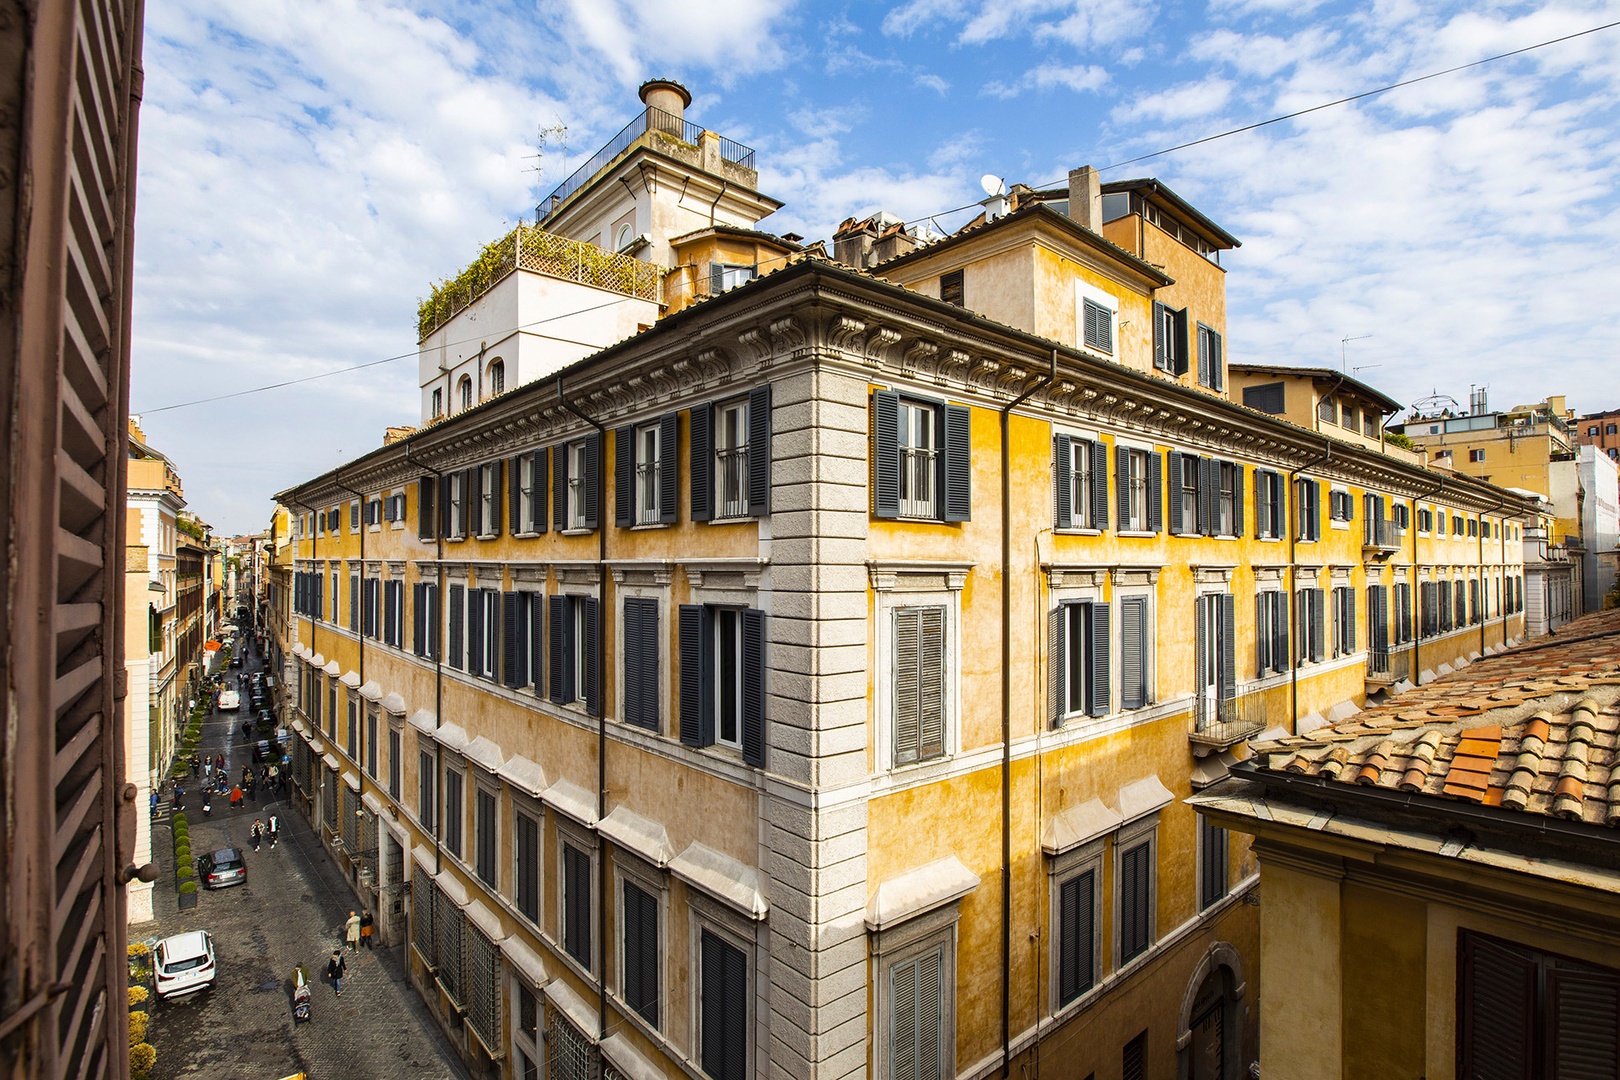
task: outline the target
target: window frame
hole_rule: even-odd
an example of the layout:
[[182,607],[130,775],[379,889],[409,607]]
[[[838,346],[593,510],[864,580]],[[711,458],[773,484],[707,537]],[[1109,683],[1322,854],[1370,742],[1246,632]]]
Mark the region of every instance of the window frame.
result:
[[[1106,879],[1105,873],[1108,838],[1105,834],[1047,860],[1049,959],[1048,1012],[1054,1016],[1080,1007],[1101,989],[1105,977],[1104,906]],[[1093,875],[1091,891],[1091,969],[1088,983],[1071,999],[1063,1001],[1063,953],[1065,941],[1061,921],[1061,899],[1064,886],[1089,872]]]
[[[1113,834],[1112,853],[1112,876],[1114,969],[1116,973],[1151,955],[1158,940],[1158,879],[1157,868],[1159,811],[1122,826]],[[1143,846],[1147,847],[1146,919],[1145,940],[1140,950],[1126,958],[1125,923],[1123,896],[1123,866],[1126,855]]]
[[[1118,319],[1119,303],[1117,299],[1105,291],[1092,287],[1081,281],[1077,281],[1075,310],[1076,318],[1076,347],[1091,350],[1112,358],[1118,356]],[[1106,327],[1106,341],[1102,341],[1102,335],[1092,333],[1092,318],[1100,319],[1104,314],[1106,319],[1096,323],[1097,328]]]
[[[750,423],[750,398],[747,394],[714,403],[711,430],[713,450],[712,474],[714,487],[712,495],[713,521],[719,522],[745,519],[753,516],[749,501],[751,454]],[[729,500],[722,494],[727,490],[728,466],[730,479],[736,482],[735,497]],[[727,423],[732,416],[736,419],[734,425]]]
[[[889,771],[898,771],[949,759],[955,754],[956,704],[955,681],[957,667],[955,597],[943,598],[933,595],[901,594],[883,609],[884,642],[890,678],[883,681],[887,692],[883,729],[887,746],[883,759]],[[898,639],[902,612],[940,611],[940,644],[942,673],[939,682],[941,697],[940,707],[942,731],[939,752],[923,756],[921,725],[921,670],[918,689],[919,725],[917,758],[909,761],[900,760],[899,714],[900,702]],[[922,639],[919,635],[919,666],[921,662]]]
[[[545,906],[543,900],[545,889],[545,873],[544,869],[545,847],[544,831],[545,817],[543,806],[530,799],[515,795],[512,800],[512,824],[510,849],[512,853],[512,906],[517,915],[537,931],[544,926]],[[532,875],[532,914],[527,909],[528,892],[523,854],[524,830],[520,823],[527,823],[533,827],[534,846],[533,865],[527,868]]]
[[[458,861],[462,861],[465,848],[466,788],[466,765],[454,766],[445,761],[443,769],[443,782],[441,835],[443,847]],[[452,800],[452,789],[456,796]]]
[[[664,875],[644,864],[637,857],[617,848],[614,859],[614,922],[616,937],[614,968],[614,991],[626,1012],[653,1031],[663,1031],[671,1017],[667,1002],[669,959],[669,916],[668,884]],[[634,886],[653,900],[655,912],[655,970],[652,974],[654,990],[651,1004],[655,1015],[650,1020],[628,997],[628,986],[630,950],[625,940],[629,922],[626,912],[626,886]]]
[[[556,821],[557,837],[557,856],[556,953],[567,963],[573,965],[590,978],[596,978],[597,936],[601,931],[596,914],[597,861],[601,856],[596,836],[592,831],[559,815],[552,815]],[[585,884],[584,915],[586,930],[583,961],[569,948],[569,895],[567,881],[567,862],[570,849],[585,857]]]
[[942,950],[940,978],[941,1026],[942,1047],[940,1077],[956,1077],[957,967],[959,905],[957,901],[913,917],[893,927],[874,933],[871,946],[870,989],[873,1012],[874,1080],[893,1080],[893,1059],[891,1039],[894,1017],[892,994],[892,970],[901,963],[914,962],[931,951]]

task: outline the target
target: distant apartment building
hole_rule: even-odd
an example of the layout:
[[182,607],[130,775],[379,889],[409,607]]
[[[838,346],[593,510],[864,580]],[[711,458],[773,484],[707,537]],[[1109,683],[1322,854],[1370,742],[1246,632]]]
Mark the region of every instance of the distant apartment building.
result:
[[[1240,1076],[1255,1058],[1259,947],[1253,852],[1185,801],[1225,776],[1258,734],[1295,735],[1356,713],[1366,702],[1517,642],[1523,632],[1523,535],[1538,502],[1379,444],[1361,420],[1399,407],[1369,388],[1278,369],[1273,376],[1336,405],[1329,429],[1243,404],[1227,353],[1222,253],[1237,241],[1159,182],[1072,173],[1067,187],[992,197],[978,222],[928,244],[881,215],[840,228],[833,257],[751,228],[778,204],[753,190],[753,153],[684,120],[685,91],[657,82],[643,89],[648,109],[541,206],[542,244],[577,261],[528,262],[521,231],[498,277],[422,314],[424,428],[279,494],[270,548],[271,651],[283,671],[296,798],[389,943],[405,943],[411,980],[477,1076],[986,1077],[1059,1061],[1065,1076]],[[623,319],[571,356],[518,332],[540,319],[596,307]],[[715,221],[687,216],[708,198]]]
[[1620,410],[1609,410],[1584,415],[1575,422],[1575,440],[1578,445],[1594,447],[1612,460],[1620,460]]

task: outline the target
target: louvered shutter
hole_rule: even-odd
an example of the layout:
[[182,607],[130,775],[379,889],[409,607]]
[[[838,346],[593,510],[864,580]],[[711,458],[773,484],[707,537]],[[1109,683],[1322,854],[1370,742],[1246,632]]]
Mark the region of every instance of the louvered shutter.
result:
[[614,498],[616,527],[629,528],[633,523],[633,503],[635,466],[634,453],[634,430],[628,425],[615,429],[615,487]]
[[1061,884],[1059,896],[1059,1006],[1068,1005],[1092,987],[1094,967],[1093,916],[1094,871],[1088,870]]
[[[1128,448],[1115,444],[1116,476],[1115,482],[1116,490],[1118,528],[1123,531],[1131,527],[1130,513],[1131,507],[1131,457]],[[1146,526],[1146,520],[1140,524]]]
[[910,764],[919,760],[920,740],[920,707],[921,681],[920,660],[921,642],[920,609],[906,609],[895,612],[895,675],[894,686],[895,700],[894,757],[897,765]]
[[945,463],[943,519],[948,522],[964,522],[971,520],[971,474],[972,468],[971,427],[971,413],[969,407],[946,404],[944,408],[944,455]]
[[600,435],[594,432],[585,439],[584,472],[582,492],[584,528],[595,529],[599,524],[599,504],[601,489],[601,464],[602,444]]
[[582,597],[575,601],[583,607],[580,624],[583,640],[575,642],[575,647],[581,650],[584,702],[587,713],[593,717],[601,714],[599,666],[600,655],[598,645],[600,634],[598,600],[593,597]]
[[717,262],[711,262],[709,268],[709,296],[716,296],[724,290],[724,264]]
[[622,713],[625,723],[641,726],[641,668],[643,661],[640,655],[641,633],[641,602],[639,598],[625,598],[623,605],[623,672],[624,700],[622,704]]
[[1108,501],[1108,474],[1106,446],[1100,440],[1091,444],[1092,518],[1092,528],[1106,531],[1109,524]]
[[741,735],[742,756],[745,762],[756,767],[763,767],[765,763],[765,653],[764,612],[753,609],[741,611],[740,621],[742,638],[741,705],[742,722]]
[[873,393],[872,411],[873,415],[872,456],[873,512],[878,517],[891,518],[899,516],[899,394],[893,391],[879,390]]
[[1060,727],[1067,710],[1067,699],[1066,686],[1067,676],[1065,618],[1067,609],[1065,605],[1060,605],[1050,610],[1048,618],[1048,671],[1049,717],[1054,728]]
[[483,495],[484,472],[483,467],[474,467],[465,473],[466,479],[463,503],[466,521],[465,534],[470,537],[482,535],[485,531],[483,517]]
[[1221,623],[1221,666],[1219,690],[1219,697],[1223,700],[1235,699],[1235,598],[1229,594],[1224,594],[1217,597]]
[[465,586],[453,583],[449,588],[449,649],[448,662],[452,668],[459,670],[463,668],[463,639],[465,610],[464,606]]
[[672,413],[662,417],[659,422],[659,444],[660,448],[659,491],[660,522],[664,524],[675,524],[678,519],[678,481],[680,472],[677,461],[678,427],[678,414]]
[[1347,588],[1345,606],[1345,626],[1347,637],[1347,651],[1354,652],[1357,648],[1357,606],[1354,601],[1354,588]]
[[398,604],[400,597],[400,583],[390,581],[385,585],[383,598],[384,618],[383,636],[385,644],[397,647],[400,643],[396,635],[396,628],[399,622]]
[[1206,333],[1209,341],[1209,351],[1210,387],[1219,390],[1224,388],[1224,381],[1223,337],[1217,332],[1211,330]]
[[1219,472],[1215,462],[1207,457],[1199,457],[1197,461],[1197,534],[1207,536],[1215,534],[1213,505],[1218,504],[1218,493],[1216,489],[1219,479]]
[[1345,521],[1352,522],[1356,521],[1355,503],[1353,498],[1348,491],[1343,494],[1344,505]]
[[412,645],[414,655],[420,657],[425,655],[425,583],[417,582],[412,585],[412,618],[413,632]]
[[1140,708],[1147,703],[1146,685],[1147,601],[1145,597],[1132,596],[1121,599],[1122,637],[1122,650],[1121,669],[1122,674],[1121,707],[1125,709]]
[[[488,520],[483,521],[481,533],[499,537],[502,530],[502,516],[500,512],[504,479],[504,459],[498,459],[484,467],[488,472],[489,489],[491,494],[488,510]],[[483,506],[482,491],[480,491],[479,505]]]
[[943,1049],[942,1045],[943,1023],[942,950],[936,949],[918,958],[916,962],[917,971],[915,987],[916,1015],[917,1080],[940,1080],[943,1066]]
[[[1153,325],[1154,368],[1169,372],[1170,369],[1169,356],[1170,347],[1166,330],[1165,305],[1154,301],[1152,313]],[[1087,315],[1091,313],[1088,308]]]
[[1206,386],[1213,386],[1211,375],[1211,356],[1208,334],[1200,331],[1197,335],[1198,364],[1197,377],[1200,384]]
[[1307,482],[1310,490],[1311,514],[1311,540],[1319,540],[1323,534],[1322,529],[1322,506],[1321,493],[1324,485],[1321,481]]
[[523,519],[522,511],[523,497],[523,486],[522,482],[524,455],[518,455],[509,459],[507,468],[508,524],[510,534],[515,535],[527,531],[527,523]]
[[941,756],[945,749],[944,686],[945,670],[944,645],[944,614],[942,608],[924,608],[919,623],[919,755],[923,759]]
[[1610,1078],[1620,1075],[1620,974],[1555,960],[1547,963],[1547,1007],[1553,1067],[1552,1075],[1559,1078]]
[[1289,598],[1287,593],[1279,591],[1273,595],[1274,608],[1272,628],[1273,634],[1273,665],[1276,670],[1286,670],[1289,666],[1288,635]]
[[569,598],[561,595],[550,595],[548,599],[548,659],[549,701],[558,704],[563,704],[571,700],[571,673],[568,655],[566,651],[567,637],[567,627],[570,621],[568,608]]
[[438,536],[448,538],[453,534],[454,519],[452,515],[453,510],[451,498],[452,474],[443,474],[438,479]]
[[544,598],[542,594],[532,593],[529,598],[529,673],[530,681],[537,695],[543,694],[544,645],[545,641],[546,617]]
[[1121,858],[1121,929],[1122,961],[1129,961],[1145,951],[1148,944],[1149,923],[1148,914],[1148,861],[1149,845],[1145,843],[1125,851]]
[[1312,623],[1311,660],[1316,661],[1324,660],[1325,630],[1325,590],[1318,588],[1310,590],[1312,599]]
[[552,449],[553,517],[559,531],[566,530],[569,526],[569,485],[568,480],[569,458],[568,445],[561,444]]
[[532,453],[532,493],[530,502],[533,519],[529,524],[535,533],[545,533],[548,528],[548,512],[547,485],[549,448],[542,448]]
[[360,633],[361,591],[361,578],[357,575],[351,573],[349,581],[350,587],[349,616],[348,624],[350,632]]
[[1168,532],[1173,535],[1181,535],[1183,531],[1184,470],[1182,465],[1183,454],[1172,450],[1168,456],[1168,484],[1171,507],[1168,525]]
[[713,438],[713,405],[706,403],[692,407],[690,411],[689,452],[690,514],[692,521],[707,521],[713,519],[713,490],[714,451]]
[[1189,367],[1188,328],[1185,308],[1172,313],[1172,336],[1175,364],[1173,373],[1179,376],[1187,374]]
[[469,469],[461,472],[461,497],[458,509],[458,521],[461,536],[466,537],[473,535],[469,528],[471,507],[475,499],[475,485],[477,481],[478,469]]
[[1232,535],[1239,538],[1245,535],[1245,498],[1246,468],[1240,463],[1233,462],[1232,466],[1233,472],[1233,512]]
[[772,409],[771,386],[767,385],[752,389],[748,396],[748,511],[751,516],[767,516],[770,512],[772,453],[771,439],[772,429]]
[[1147,490],[1148,530],[1155,533],[1162,531],[1163,527],[1162,483],[1163,457],[1161,453],[1154,452],[1146,455],[1147,461]]
[[418,538],[423,541],[432,540],[435,535],[435,497],[437,485],[433,479],[426,477],[418,479],[417,488],[418,510]]
[[681,743],[691,746],[703,746],[704,725],[704,690],[707,684],[703,670],[705,608],[700,605],[680,605],[678,614],[679,662],[680,666],[679,687],[680,700],[679,723],[679,735]]
[[467,600],[467,671],[474,675],[483,675],[487,669],[486,652],[486,643],[484,639],[485,618],[484,614],[485,590],[475,588],[468,591]]
[[1503,943],[1464,931],[1461,943],[1459,1025],[1460,1075],[1481,1080],[1528,1080],[1535,1075],[1537,966],[1534,958]]
[[1195,693],[1201,695],[1205,687],[1212,683],[1212,673],[1207,670],[1207,634],[1211,632],[1208,597],[1197,597],[1195,601],[1195,618],[1194,683]]
[[1254,535],[1258,538],[1266,536],[1271,515],[1268,480],[1269,472],[1256,468],[1253,473],[1253,479],[1255,494],[1255,513],[1256,531]]
[[1271,643],[1271,630],[1270,626],[1271,608],[1271,593],[1257,593],[1255,597],[1256,607],[1255,623],[1256,629],[1256,676],[1262,678],[1267,672],[1271,663],[1270,649]]
[[1090,684],[1088,688],[1087,711],[1091,716],[1104,716],[1109,714],[1111,703],[1110,668],[1110,608],[1106,603],[1097,602],[1090,605],[1091,654],[1090,663]]
[[520,677],[524,674],[521,669],[523,655],[519,647],[519,594],[515,592],[501,593],[503,634],[502,645],[502,667],[501,676],[503,685],[514,688],[522,684]]
[[1055,527],[1060,528],[1072,528],[1073,518],[1071,483],[1071,441],[1068,436],[1054,435],[1052,441],[1052,470],[1054,494]]

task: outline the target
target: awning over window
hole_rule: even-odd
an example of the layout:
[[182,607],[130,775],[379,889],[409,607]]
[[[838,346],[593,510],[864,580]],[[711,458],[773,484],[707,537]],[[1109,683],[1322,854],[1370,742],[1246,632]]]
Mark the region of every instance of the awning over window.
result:
[[311,656],[306,657],[309,663],[318,668],[326,664],[326,661],[323,655],[319,653],[315,653]]
[[595,794],[565,779],[561,779],[541,793],[542,801],[563,814],[587,826],[595,826],[597,819]]
[[369,680],[359,687],[359,694],[368,701],[377,702],[382,700],[383,695],[380,685],[374,680]]
[[601,1041],[600,1048],[603,1055],[626,1080],[664,1080],[665,1072],[635,1049],[624,1034],[616,1033]]
[[539,798],[547,785],[544,771],[540,765],[521,755],[513,755],[500,766],[497,773],[510,784],[531,797]]
[[337,757],[332,754],[328,753],[323,757],[323,761],[328,768],[335,772],[340,769],[340,763]]
[[1118,829],[1123,820],[1119,814],[1105,805],[1098,799],[1094,798],[1084,803],[1061,812],[1048,821],[1042,840],[1043,850],[1049,855],[1061,854]]
[[359,674],[355,670],[350,670],[342,675],[339,682],[351,689],[357,689],[361,682]]
[[380,703],[383,710],[395,715],[404,716],[407,707],[403,697],[396,692],[389,694],[382,698]]
[[369,811],[375,815],[381,816],[384,812],[384,806],[374,791],[367,791],[362,798],[362,803]]
[[663,825],[620,805],[603,818],[598,826],[598,831],[612,841],[645,859],[657,867],[664,868],[675,855]]
[[1119,809],[1122,820],[1127,823],[1153,812],[1174,801],[1174,796],[1162,783],[1155,774],[1125,786],[1119,793]]
[[439,886],[452,900],[459,907],[466,908],[470,901],[470,896],[465,886],[452,871],[446,869],[435,875],[435,881]]
[[878,888],[867,908],[866,923],[871,930],[882,931],[904,921],[960,899],[977,888],[981,880],[958,859],[952,855],[884,881]]
[[466,906],[465,911],[470,921],[493,943],[497,944],[503,941],[507,935],[498,917],[494,912],[479,900],[473,899]]
[[700,843],[694,842],[669,862],[668,868],[675,876],[726,903],[752,919],[764,919],[770,906],[759,887],[759,876],[756,869]]
[[360,790],[361,784],[358,774],[354,773],[343,773],[342,777],[344,784],[352,790],[357,792]]
[[433,736],[442,746],[453,751],[461,751],[468,743],[465,729],[455,724],[445,723],[432,730]]
[[326,663],[322,670],[329,676],[333,677],[337,677],[341,675],[342,671],[341,667],[337,661],[334,659]]
[[462,752],[466,758],[492,773],[497,773],[504,760],[504,755],[498,745],[484,736],[478,736],[466,744]]
[[543,989],[543,993],[552,1006],[562,1013],[582,1032],[595,1032],[598,1021],[597,1009],[568,986],[564,980],[556,979],[548,983]]
[[542,957],[521,940],[519,934],[513,934],[500,943],[500,948],[508,963],[519,976],[534,989],[544,988],[550,981],[550,976]]
[[429,735],[435,730],[437,722],[436,714],[421,708],[406,719],[409,725]]

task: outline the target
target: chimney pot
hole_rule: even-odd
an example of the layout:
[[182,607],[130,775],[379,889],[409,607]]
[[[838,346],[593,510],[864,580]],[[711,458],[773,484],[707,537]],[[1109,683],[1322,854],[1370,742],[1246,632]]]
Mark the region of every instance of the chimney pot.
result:
[[690,106],[692,99],[690,92],[681,84],[673,80],[661,79],[652,79],[642,84],[638,92],[641,101],[647,106],[658,109],[678,119],[684,119],[685,109]]

